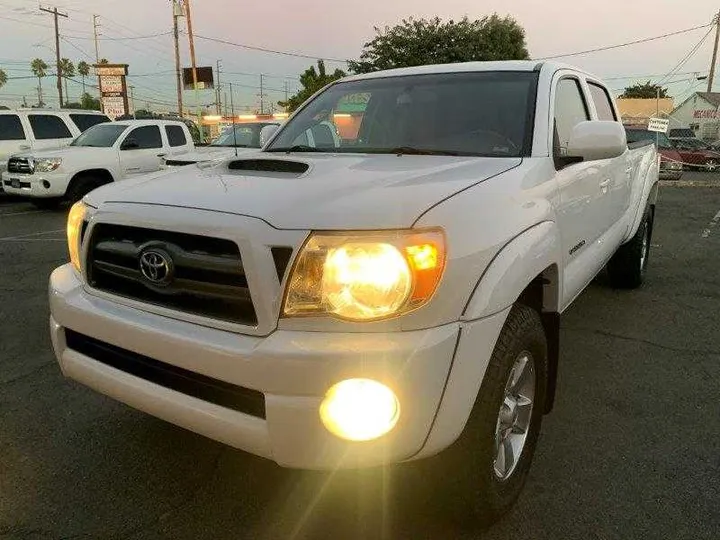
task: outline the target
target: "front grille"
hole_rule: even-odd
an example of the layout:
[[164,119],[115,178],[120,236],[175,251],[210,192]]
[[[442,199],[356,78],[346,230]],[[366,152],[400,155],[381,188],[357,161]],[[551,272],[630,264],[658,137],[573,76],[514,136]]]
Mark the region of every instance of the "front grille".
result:
[[11,157],[8,162],[7,171],[12,173],[33,174],[33,167],[30,162],[28,158],[15,157]]
[[113,368],[172,390],[227,408],[260,418],[265,418],[265,396],[260,392],[231,384],[147,357],[70,330],[66,328],[65,333],[67,346],[75,351]]
[[[257,325],[257,320],[238,246],[229,240],[181,233],[99,223],[92,229],[88,247],[87,268],[88,282],[94,288],[132,299],[188,313],[246,325]],[[169,262],[164,282],[152,281],[141,269],[140,257],[151,252],[160,255]]]

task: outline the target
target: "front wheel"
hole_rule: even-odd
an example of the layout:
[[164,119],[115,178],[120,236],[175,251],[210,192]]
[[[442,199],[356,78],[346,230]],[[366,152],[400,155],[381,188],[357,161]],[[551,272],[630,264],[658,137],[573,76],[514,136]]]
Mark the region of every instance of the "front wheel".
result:
[[620,247],[610,260],[607,266],[611,284],[614,288],[632,289],[640,287],[645,280],[650,252],[653,224],[653,214],[649,206],[645,212],[641,223],[634,237],[628,242]]
[[720,165],[720,161],[717,159],[710,159],[705,162],[704,170],[708,172],[713,172],[717,170]]
[[428,475],[433,475],[449,490],[448,499],[463,504],[462,513],[472,512],[485,526],[491,524],[509,510],[521,493],[530,468],[541,426],[547,385],[547,343],[539,313],[526,306],[517,303],[511,310],[498,339],[469,419],[459,440],[447,450],[432,458],[419,462]]

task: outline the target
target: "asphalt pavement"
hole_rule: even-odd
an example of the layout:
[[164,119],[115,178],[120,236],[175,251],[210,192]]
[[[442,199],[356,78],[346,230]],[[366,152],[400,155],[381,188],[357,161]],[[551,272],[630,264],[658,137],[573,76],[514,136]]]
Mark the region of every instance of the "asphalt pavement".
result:
[[[456,502],[443,495],[442,486],[430,485],[412,466],[330,475],[287,470],[151,417],[62,378],[53,356],[47,328],[46,282],[51,269],[67,260],[63,212],[39,212],[26,202],[0,201],[0,538],[5,539],[379,539],[707,539],[720,539],[720,227],[710,224],[720,211],[720,188],[698,187],[687,174],[685,187],[661,188],[647,284],[639,291],[614,291],[602,273],[563,316],[559,388],[555,411],[545,418],[536,456],[526,488],[513,512],[486,532],[470,519],[458,518],[452,510]],[[705,186],[710,175],[697,174]]]

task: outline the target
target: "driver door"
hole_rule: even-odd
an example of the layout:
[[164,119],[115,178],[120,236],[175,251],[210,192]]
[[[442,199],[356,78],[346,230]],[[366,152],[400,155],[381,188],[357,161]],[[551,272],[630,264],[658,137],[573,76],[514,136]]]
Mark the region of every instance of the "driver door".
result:
[[162,159],[164,155],[162,138],[159,126],[155,125],[149,125],[136,128],[129,132],[121,143],[119,160],[122,173],[125,177],[149,173],[159,170],[162,165]]

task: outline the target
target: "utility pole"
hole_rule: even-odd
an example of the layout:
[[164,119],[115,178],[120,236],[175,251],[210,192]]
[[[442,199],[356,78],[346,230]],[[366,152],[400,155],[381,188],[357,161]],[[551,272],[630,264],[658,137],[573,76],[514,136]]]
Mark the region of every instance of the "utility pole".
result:
[[194,37],[192,27],[191,11],[190,0],[183,0],[185,7],[187,21],[189,42],[194,90],[196,104],[198,108],[198,125],[202,142],[203,136],[201,106],[199,98],[199,92],[197,84],[197,69],[194,42]]
[[220,80],[221,66],[222,68],[221,60],[217,60],[217,65],[216,70],[217,74],[216,87],[216,109],[218,115],[222,115],[221,92]]
[[263,74],[260,74],[260,95],[259,93],[260,99],[260,115],[264,114],[264,83]]
[[129,84],[130,96],[130,105],[133,112],[133,119],[136,119],[136,113],[134,103],[134,86],[130,85]]
[[712,89],[714,80],[718,51],[718,46],[720,42],[720,12],[715,16],[714,22],[716,26],[716,33],[712,59],[708,81],[708,87],[707,92],[712,92]]
[[[99,64],[100,58],[99,52],[98,29],[100,25],[98,24],[99,15],[93,15],[93,26],[96,64]],[[98,82],[98,95],[100,99],[101,103],[101,110],[102,108],[102,92],[100,86],[100,79],[99,74],[97,78]]]
[[178,17],[183,15],[182,7],[179,5],[177,0],[173,0],[173,30],[174,42],[175,64],[176,75],[177,95],[178,112],[181,118],[183,117],[183,97],[182,93],[183,89],[182,80],[182,74],[180,62]]
[[60,61],[61,56],[60,53],[60,41],[58,17],[68,18],[67,14],[58,11],[57,6],[52,9],[40,7],[40,10],[54,15],[55,42],[56,52],[57,90],[58,88],[59,105],[62,109],[63,103],[62,72]]

